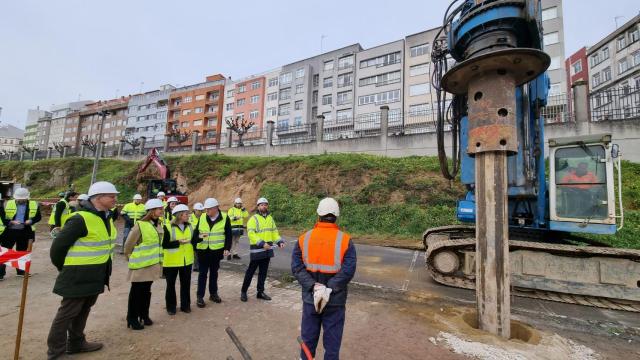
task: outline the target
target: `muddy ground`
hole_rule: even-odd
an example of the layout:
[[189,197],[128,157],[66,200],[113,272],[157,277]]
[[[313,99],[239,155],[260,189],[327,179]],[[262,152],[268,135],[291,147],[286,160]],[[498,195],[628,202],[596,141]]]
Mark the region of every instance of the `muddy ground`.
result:
[[[515,325],[520,340],[505,341],[488,335],[472,328],[473,305],[452,302],[435,294],[419,294],[401,293],[370,287],[353,287],[349,299],[342,353],[343,359],[454,359],[472,357],[487,359],[543,359],[640,358],[636,334],[630,334],[628,338],[613,337],[603,338],[600,331],[590,331],[588,324],[573,324],[560,318],[554,319],[532,316],[513,316],[532,325]],[[301,306],[300,293],[296,283],[270,277],[267,292],[274,298],[270,303],[255,299],[255,278],[249,302],[240,303],[239,296],[243,268],[220,270],[219,286],[223,304],[208,303],[205,309],[195,307],[195,275],[192,279],[192,313],[169,316],[164,309],[164,279],[153,282],[151,316],[155,323],[141,331],[127,330],[125,319],[127,298],[130,284],[125,281],[127,270],[124,257],[116,255],[111,290],[101,295],[90,316],[86,331],[89,341],[103,341],[105,348],[97,353],[69,356],[75,359],[212,359],[243,358],[223,329],[231,326],[254,359],[298,359],[298,347],[296,338],[299,334]],[[41,234],[34,247],[32,271],[34,275],[30,279],[21,354],[22,359],[46,359],[46,337],[61,298],[51,293],[57,270],[49,263],[48,252],[51,241],[47,235]],[[9,268],[5,281],[0,282],[0,319],[4,336],[0,337],[0,359],[12,359],[22,280]]]

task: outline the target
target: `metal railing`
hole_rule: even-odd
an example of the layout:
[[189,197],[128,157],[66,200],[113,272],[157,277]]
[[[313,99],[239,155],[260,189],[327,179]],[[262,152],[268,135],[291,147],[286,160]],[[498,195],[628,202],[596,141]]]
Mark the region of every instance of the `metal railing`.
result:
[[540,114],[546,124],[573,122],[574,118],[571,108],[570,97],[565,93],[554,95],[549,95],[547,99],[547,105],[541,109]]
[[296,144],[312,142],[316,140],[316,130],[317,126],[316,123],[310,123],[293,126],[275,126],[274,135],[272,141],[273,146]]
[[640,87],[623,86],[621,87],[607,89],[591,94],[589,103],[590,109],[591,121],[597,122],[599,121],[640,119]]

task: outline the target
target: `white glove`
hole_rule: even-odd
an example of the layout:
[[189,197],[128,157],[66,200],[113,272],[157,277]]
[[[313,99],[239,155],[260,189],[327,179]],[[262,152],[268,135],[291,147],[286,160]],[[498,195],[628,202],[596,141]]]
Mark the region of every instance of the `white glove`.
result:
[[318,314],[322,313],[322,312],[327,304],[328,304],[332,290],[333,289],[329,288],[325,287],[324,291],[322,295],[321,300],[319,304],[319,311],[317,311]]
[[322,285],[323,284],[315,283],[313,291],[314,293],[313,298],[314,296],[314,306],[317,314],[321,312],[320,308],[320,304],[323,299],[324,294],[325,292],[326,286]]

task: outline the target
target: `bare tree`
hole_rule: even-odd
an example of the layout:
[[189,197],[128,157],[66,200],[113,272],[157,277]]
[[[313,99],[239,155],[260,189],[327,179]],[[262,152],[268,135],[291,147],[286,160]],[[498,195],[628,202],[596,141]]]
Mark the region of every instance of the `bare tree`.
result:
[[32,146],[23,145],[22,148],[24,151],[30,154],[31,154],[36,151],[37,151],[37,148]]
[[66,145],[64,143],[60,142],[54,142],[53,144],[54,148],[60,155],[60,157],[62,157],[64,150],[64,149]]
[[140,146],[141,144],[140,138],[134,138],[131,136],[127,136],[123,138],[124,142],[128,144],[132,147],[133,151],[134,153],[136,149],[136,148]]
[[188,130],[181,130],[170,127],[168,132],[166,135],[169,139],[170,141],[175,142],[177,142],[179,146],[180,145],[190,139],[192,134],[192,131]]
[[88,135],[85,135],[81,141],[81,145],[82,145],[88,148],[94,154],[96,153],[98,145],[98,141],[95,139],[91,138],[90,139]]
[[229,128],[233,131],[237,133],[239,139],[238,146],[244,146],[242,140],[243,136],[247,133],[249,129],[255,125],[254,121],[249,121],[245,119],[241,119],[238,115],[235,120],[231,120],[227,119],[226,122]]

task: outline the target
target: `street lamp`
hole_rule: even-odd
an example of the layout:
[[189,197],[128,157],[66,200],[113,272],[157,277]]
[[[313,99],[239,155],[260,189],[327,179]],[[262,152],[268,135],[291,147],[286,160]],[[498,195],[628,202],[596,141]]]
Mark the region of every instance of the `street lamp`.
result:
[[96,177],[97,175],[99,158],[101,154],[102,146],[102,141],[104,124],[107,116],[111,113],[108,111],[104,110],[97,113],[101,118],[100,127],[99,131],[98,140],[96,149],[95,154],[90,186],[96,181]]

